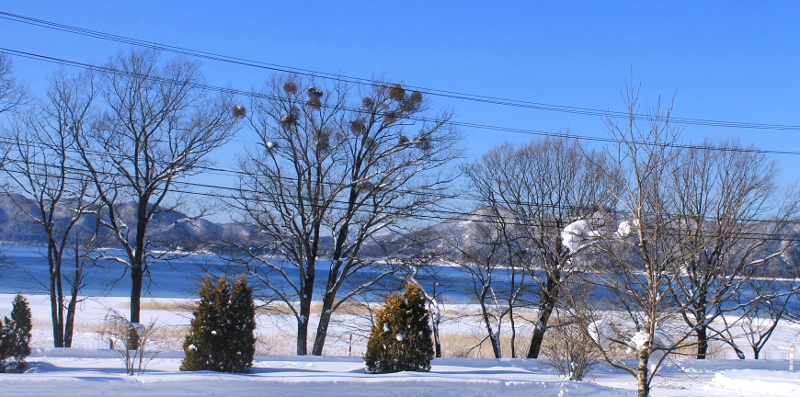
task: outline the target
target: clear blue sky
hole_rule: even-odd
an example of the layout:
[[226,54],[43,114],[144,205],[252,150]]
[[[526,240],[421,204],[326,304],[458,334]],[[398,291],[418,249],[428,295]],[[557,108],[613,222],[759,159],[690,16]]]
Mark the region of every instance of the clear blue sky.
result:
[[[294,67],[367,78],[379,75],[418,86],[552,104],[623,111],[621,92],[629,78],[642,85],[640,103],[653,106],[659,93],[668,100],[675,94],[675,116],[771,124],[800,125],[800,2],[648,1],[634,2],[446,1],[238,1],[9,1],[0,6],[2,11],[129,37]],[[84,62],[102,62],[127,46],[40,28],[0,19],[0,47]],[[442,99],[436,103],[456,110],[460,121],[548,131],[570,128],[572,134],[607,137],[600,118],[564,113],[519,109]],[[800,151],[800,133],[686,126],[683,139],[696,142],[707,136],[716,140],[737,136],[764,149]],[[270,73],[251,68],[206,62],[203,67],[210,84],[228,85],[247,90],[262,83]],[[465,129],[467,155],[476,157],[492,146],[507,140],[526,141],[532,136]],[[39,93],[54,66],[21,59],[16,61],[17,76]],[[800,156],[773,156],[784,169],[784,179],[793,181],[800,170]],[[236,154],[236,145],[218,153],[220,166],[231,166]]]

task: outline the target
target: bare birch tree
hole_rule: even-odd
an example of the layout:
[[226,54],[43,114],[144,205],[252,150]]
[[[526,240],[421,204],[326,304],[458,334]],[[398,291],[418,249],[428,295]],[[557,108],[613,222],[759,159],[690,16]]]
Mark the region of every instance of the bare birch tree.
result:
[[[599,319],[592,319],[594,340],[601,349],[606,361],[636,377],[639,397],[649,396],[652,380],[665,357],[676,348],[687,346],[692,330],[686,330],[670,339],[661,329],[680,319],[681,313],[688,307],[686,303],[681,306],[672,292],[680,290],[681,270],[689,253],[672,231],[679,223],[669,215],[676,199],[668,181],[675,170],[680,151],[674,145],[679,133],[670,122],[671,107],[664,115],[657,107],[646,120],[637,120],[637,91],[631,88],[627,92],[627,105],[631,116],[623,124],[608,119],[609,131],[618,143],[607,151],[613,165],[608,170],[622,176],[609,188],[618,198],[617,211],[609,221],[610,225],[618,223],[617,230],[594,246],[602,250],[606,258],[587,279],[597,283],[601,289],[615,293],[629,315],[614,324],[614,328],[624,330],[620,337],[595,332],[601,328]],[[635,365],[630,365],[609,350],[609,341],[633,351],[637,360]]]
[[90,176],[102,207],[100,219],[113,236],[123,255],[112,255],[109,251],[106,258],[124,266],[131,278],[130,323],[140,323],[140,303],[144,280],[154,259],[153,238],[147,227],[159,211],[179,178],[199,173],[198,167],[207,163],[207,154],[230,140],[241,108],[234,108],[231,95],[212,96],[201,87],[203,80],[198,64],[180,59],[161,62],[156,51],[141,51],[116,56],[101,71],[100,90],[105,110],[91,130],[84,130],[77,138],[77,145],[83,164]]
[[[455,156],[453,148],[458,137],[447,123],[451,114],[430,115],[430,106],[421,93],[407,91],[399,85],[389,85],[379,82],[359,89],[340,81],[323,86],[312,78],[304,79],[294,76],[278,76],[254,94],[250,123],[259,138],[241,160],[242,179],[240,191],[234,205],[239,211],[241,222],[261,232],[264,243],[257,247],[240,247],[237,261],[246,263],[252,275],[260,280],[265,299],[274,299],[288,306],[297,321],[297,354],[306,355],[311,305],[317,291],[321,293],[322,307],[312,351],[314,355],[322,355],[331,315],[346,301],[395,271],[390,261],[382,262],[363,254],[362,250],[377,233],[401,226],[408,219],[425,212],[446,196],[445,190],[451,177],[441,170]],[[348,287],[348,281],[360,279],[360,284]]]
[[[606,190],[602,179],[612,176],[598,171],[605,161],[599,154],[584,150],[577,140],[550,138],[524,145],[503,144],[487,153],[482,160],[474,163],[465,172],[473,186],[475,198],[486,207],[498,209],[490,221],[498,225],[506,223],[521,225],[524,235],[515,235],[516,244],[526,247],[533,254],[529,265],[531,282],[535,284],[536,299],[532,304],[539,309],[527,357],[532,358],[538,357],[550,317],[557,306],[564,284],[577,269],[572,259],[581,249],[570,249],[563,241],[562,233],[565,227],[578,220],[591,221],[594,216],[613,206],[614,196]],[[509,213],[513,218],[504,219]]]
[[[638,116],[637,89],[628,88],[627,105],[630,116],[625,122],[607,121],[610,132],[617,142],[608,152],[612,166],[601,168],[622,176],[609,188],[617,198],[617,208],[609,214],[608,225],[617,224],[616,232],[606,231],[605,238],[598,240],[593,249],[601,249],[605,259],[585,280],[598,283],[601,289],[616,295],[627,316],[614,324],[624,337],[595,340],[599,347],[612,342],[633,351],[638,360],[637,365],[630,366],[604,348],[605,359],[612,365],[628,372],[637,378],[639,396],[647,396],[657,370],[668,355],[680,349],[696,347],[698,354],[705,358],[709,336],[719,337],[725,329],[712,327],[710,322],[731,310],[740,309],[764,297],[755,295],[745,303],[738,304],[731,298],[745,292],[745,283],[781,252],[765,250],[765,242],[779,237],[780,223],[794,216],[796,205],[776,194],[773,183],[773,166],[759,155],[733,144],[722,144],[718,150],[706,143],[705,147],[688,147],[678,144],[679,130],[670,122],[671,108],[663,112],[659,105],[644,120]],[[758,215],[778,217],[765,223],[772,226],[765,229]]]
[[[94,81],[90,73],[72,79],[61,72],[52,77],[45,102],[32,108],[16,119],[6,137],[12,144],[4,169],[10,182],[5,191],[20,211],[43,229],[47,245],[46,257],[49,268],[47,280],[41,282],[50,298],[54,347],[71,347],[79,291],[85,284],[86,271],[93,264],[91,253],[98,234],[95,210],[96,199],[91,198],[91,182],[80,170],[80,164],[73,158],[75,147],[75,136],[90,123],[91,108],[96,92]],[[31,211],[26,204],[28,199],[34,200],[35,208]],[[32,274],[35,280],[40,280],[40,275]]]

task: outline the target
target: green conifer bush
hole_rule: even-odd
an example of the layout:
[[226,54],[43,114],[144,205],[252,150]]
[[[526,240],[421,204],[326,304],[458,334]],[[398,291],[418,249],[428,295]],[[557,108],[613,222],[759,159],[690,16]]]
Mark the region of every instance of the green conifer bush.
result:
[[404,371],[429,371],[431,359],[434,355],[433,343],[429,317],[424,296],[419,286],[409,282],[406,286],[406,291],[401,295],[393,295],[389,297],[384,307],[378,312],[376,321],[372,328],[365,355],[365,359],[368,372],[375,373],[384,373]]
[[31,337],[32,322],[31,319],[31,312],[26,299],[22,295],[18,294],[13,303],[11,314],[11,318],[5,317],[5,321],[0,320],[0,372],[15,371],[21,372],[25,370],[27,365],[25,360],[31,351],[29,345]]
[[246,277],[242,275],[232,287],[230,303],[228,310],[229,315],[225,334],[229,336],[225,372],[247,372],[252,364],[256,342],[254,334],[255,326],[255,307],[252,288],[247,285]]
[[247,372],[252,364],[255,347],[255,307],[251,288],[247,286],[246,276],[242,275],[231,289],[223,276],[215,286],[209,276],[205,279],[199,292],[200,300],[193,313],[194,318],[191,322],[189,333],[185,339],[184,346],[185,356],[179,368],[183,371],[208,370],[223,372]]

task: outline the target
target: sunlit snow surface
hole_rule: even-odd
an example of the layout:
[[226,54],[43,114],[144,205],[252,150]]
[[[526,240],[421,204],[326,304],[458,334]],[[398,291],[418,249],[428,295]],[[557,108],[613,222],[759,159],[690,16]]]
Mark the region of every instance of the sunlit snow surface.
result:
[[[407,372],[379,375],[365,373],[362,359],[354,357],[257,356],[251,374],[228,374],[208,372],[182,372],[178,371],[182,352],[164,352],[149,364],[145,373],[139,376],[125,376],[122,362],[112,350],[85,347],[89,342],[75,341],[82,348],[58,349],[47,347],[48,329],[37,328],[34,334],[34,353],[29,357],[30,370],[23,374],[0,374],[0,396],[112,396],[116,397],[139,396],[322,396],[326,397],[357,396],[635,396],[634,377],[603,365],[582,382],[572,382],[559,378],[552,368],[536,360],[512,359],[468,359],[456,358],[434,359],[430,373]],[[796,336],[798,327],[786,325],[777,333],[771,360],[684,360],[667,364],[655,379],[652,396],[800,396],[800,372],[788,373],[788,361],[778,348]],[[155,316],[164,324],[184,324],[189,321],[179,314],[156,310],[143,313],[144,322]],[[86,304],[80,316],[101,316],[101,307],[119,305],[117,298],[108,298]],[[44,297],[30,297],[36,325],[47,320],[48,308]],[[7,315],[13,295],[0,295],[0,314]],[[89,338],[88,332],[76,337]]]

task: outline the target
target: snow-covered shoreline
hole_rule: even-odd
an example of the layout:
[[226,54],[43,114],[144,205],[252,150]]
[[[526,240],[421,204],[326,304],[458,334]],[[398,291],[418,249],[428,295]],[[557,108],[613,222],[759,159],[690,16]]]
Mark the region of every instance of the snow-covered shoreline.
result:
[[[75,347],[70,349],[53,348],[49,327],[49,309],[47,295],[28,295],[34,319],[33,351],[28,360],[31,369],[23,374],[0,374],[0,388],[3,396],[168,396],[238,396],[259,395],[282,396],[530,396],[629,396],[637,394],[633,377],[602,364],[583,382],[571,382],[558,377],[553,368],[538,360],[474,358],[450,358],[434,359],[430,373],[407,372],[378,375],[366,373],[358,348],[354,348],[353,356],[334,355],[328,356],[256,355],[251,374],[226,374],[203,371],[187,373],[178,370],[183,353],[178,348],[163,352],[148,365],[144,375],[126,376],[123,363],[114,350],[108,349],[97,328],[110,308],[125,314],[127,298],[89,298],[82,303],[75,340]],[[769,360],[683,360],[669,364],[662,369],[654,387],[652,396],[681,396],[726,397],[759,395],[800,396],[800,372],[788,373],[788,359],[778,356],[782,350],[776,348]],[[191,299],[146,299],[142,315],[145,322],[156,321],[180,342],[180,334],[189,321]],[[798,331],[797,327],[785,324],[772,343],[777,347],[792,342]],[[259,332],[288,332],[267,315],[263,315]],[[0,298],[0,315],[8,315],[14,295],[2,294]],[[332,338],[333,354],[346,354],[347,342]]]

